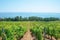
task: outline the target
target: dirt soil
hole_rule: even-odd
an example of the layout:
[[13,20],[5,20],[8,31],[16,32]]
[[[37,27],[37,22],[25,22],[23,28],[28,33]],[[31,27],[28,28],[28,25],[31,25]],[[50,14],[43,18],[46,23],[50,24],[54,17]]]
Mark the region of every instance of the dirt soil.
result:
[[33,40],[35,38],[33,37],[32,36],[30,30],[30,22],[28,22],[27,27],[28,30],[27,31],[21,40]]
[[33,38],[29,29],[25,34],[21,40],[33,40],[34,38],[34,36]]
[[0,40],[2,40],[2,37],[0,37]]

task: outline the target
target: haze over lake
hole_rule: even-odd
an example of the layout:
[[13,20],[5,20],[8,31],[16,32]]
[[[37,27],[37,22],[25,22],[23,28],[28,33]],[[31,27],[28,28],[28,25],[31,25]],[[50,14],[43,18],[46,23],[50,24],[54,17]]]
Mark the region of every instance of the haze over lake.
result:
[[33,16],[44,17],[56,17],[60,18],[60,13],[38,13],[34,12],[36,13],[32,12],[0,12],[0,17],[12,17],[19,16],[26,17]]

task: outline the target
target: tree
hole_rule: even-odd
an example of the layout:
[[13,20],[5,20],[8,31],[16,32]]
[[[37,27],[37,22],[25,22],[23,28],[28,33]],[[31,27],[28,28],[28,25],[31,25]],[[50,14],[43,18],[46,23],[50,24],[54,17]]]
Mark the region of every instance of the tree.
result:
[[19,15],[18,17],[17,15],[15,18],[15,21],[19,21],[20,19]]

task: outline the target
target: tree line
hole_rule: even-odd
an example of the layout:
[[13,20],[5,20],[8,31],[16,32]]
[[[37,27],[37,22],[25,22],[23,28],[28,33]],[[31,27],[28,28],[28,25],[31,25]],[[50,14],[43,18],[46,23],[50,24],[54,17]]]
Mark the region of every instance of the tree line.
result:
[[35,16],[25,17],[19,16],[17,16],[12,18],[10,17],[6,18],[8,17],[4,18],[0,18],[0,21],[59,21],[60,19],[60,18],[56,18],[54,17],[44,18]]

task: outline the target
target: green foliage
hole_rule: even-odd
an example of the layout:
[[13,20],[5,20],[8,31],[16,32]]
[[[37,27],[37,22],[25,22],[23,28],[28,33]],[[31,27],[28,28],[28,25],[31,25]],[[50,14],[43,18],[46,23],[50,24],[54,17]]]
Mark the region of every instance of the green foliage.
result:
[[[22,37],[25,33],[27,29],[27,25],[30,24],[30,28],[31,32],[35,35],[38,40],[42,40],[43,39],[43,35],[44,33],[50,36],[52,36],[56,38],[56,39],[60,38],[60,21],[53,21],[47,22],[41,21],[43,22],[39,21],[40,22],[34,21],[35,22],[31,21],[30,22],[30,23],[25,21],[23,22],[6,22],[2,21],[4,22],[0,22],[0,35],[3,39],[4,40],[17,40]],[[22,19],[21,18],[21,20],[22,20]],[[2,29],[3,29],[3,30],[2,31]]]
[[31,27],[32,25],[31,29],[32,33],[36,35],[34,36],[36,36],[38,40],[41,40],[42,38],[42,34],[46,33],[44,34],[47,35],[45,34],[55,37],[56,39],[60,38],[60,22],[58,21],[51,21],[49,22],[34,22],[32,23],[31,21]]
[[[17,40],[23,36],[27,29],[25,28],[27,27],[20,26],[20,23],[14,22],[16,23],[11,22],[13,23],[9,22],[2,22],[4,23],[0,24],[0,36],[1,36],[3,40]],[[16,24],[16,25],[15,26],[15,24]],[[1,26],[2,25],[4,26]]]
[[42,40],[42,30],[38,27],[40,26],[36,26],[31,28],[31,32],[35,35],[38,40]]

